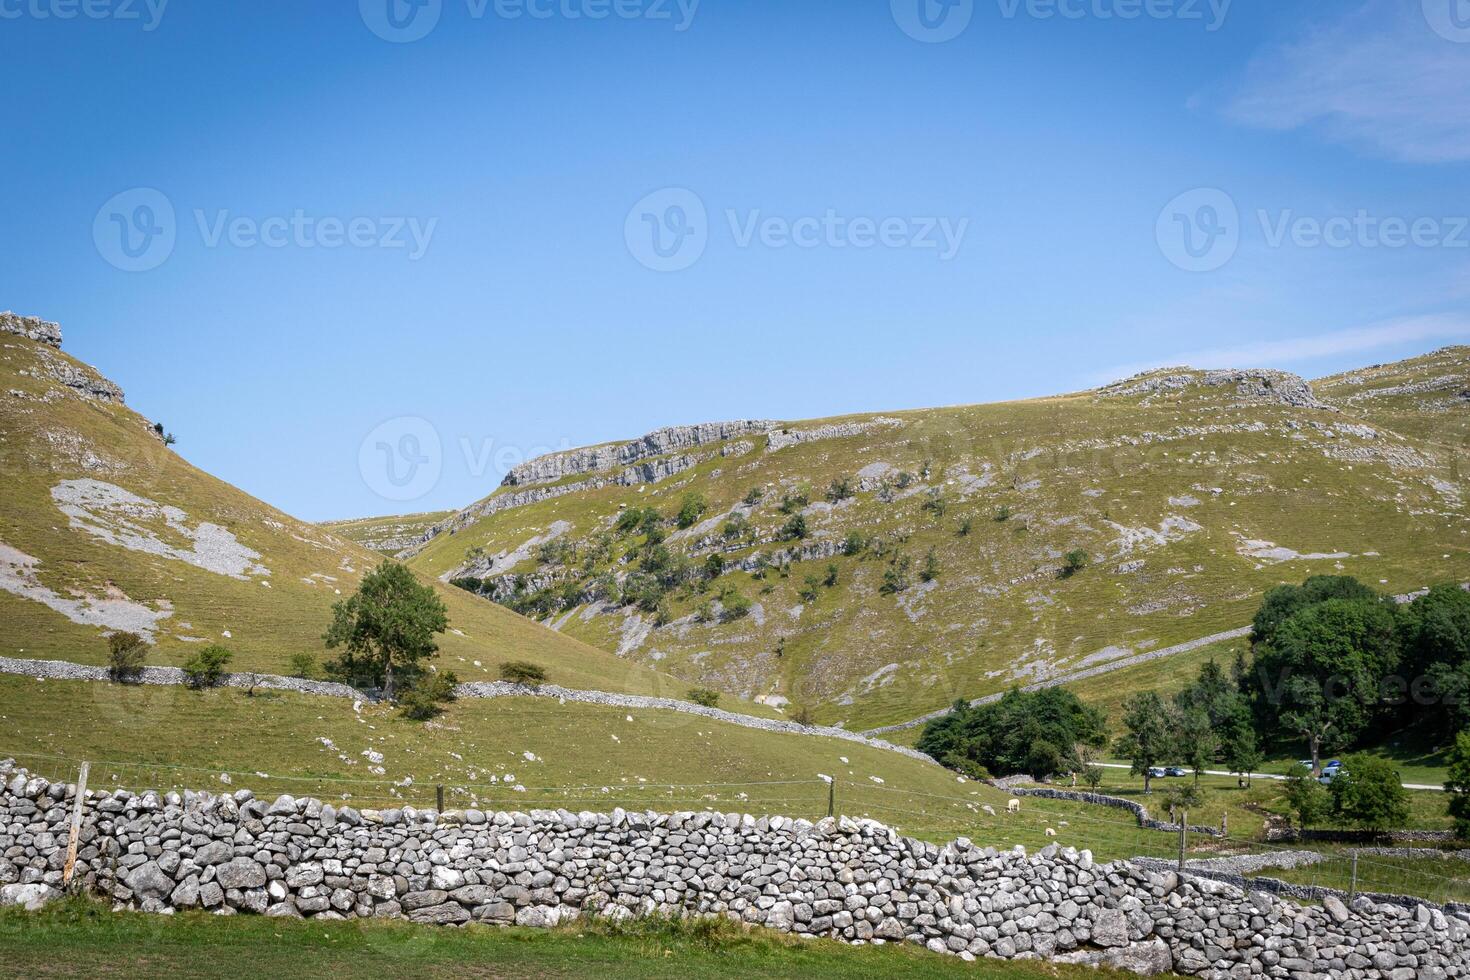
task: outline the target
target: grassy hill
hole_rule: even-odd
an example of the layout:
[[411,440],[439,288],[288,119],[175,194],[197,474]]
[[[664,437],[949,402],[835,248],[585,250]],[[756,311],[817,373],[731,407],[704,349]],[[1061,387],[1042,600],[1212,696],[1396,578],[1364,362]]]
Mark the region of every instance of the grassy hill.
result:
[[[948,703],[1246,625],[1265,588],[1320,572],[1343,572],[1397,592],[1468,576],[1464,467],[1470,402],[1462,397],[1470,350],[1463,347],[1310,385],[1283,372],[1159,370],[1092,391],[1027,401],[784,423],[741,423],[729,437],[705,427],[547,457],[514,471],[494,494],[441,524],[431,540],[407,553],[412,566],[442,579],[477,578],[481,589],[576,638],[687,679],[772,703],[808,705],[819,720],[863,728],[905,720]],[[637,572],[650,567],[676,584],[649,597]],[[619,528],[621,514],[656,509],[662,522]],[[682,529],[675,518],[691,498],[696,521]],[[750,611],[732,618],[721,597],[745,604]],[[1146,679],[1159,665],[1143,665],[1132,673]],[[724,571],[705,565],[716,554]]]
[[[298,521],[187,464],[143,418],[125,406],[122,392],[91,368],[59,350],[59,328],[7,314],[0,318],[0,466],[6,487],[0,502],[0,655],[104,663],[107,629],[131,629],[155,641],[149,663],[177,666],[203,641],[222,643],[236,653],[232,669],[284,672],[293,653],[325,654],[322,641],[333,601],[349,593],[383,557],[312,524]],[[441,637],[441,661],[465,680],[492,679],[499,661],[515,658],[541,663],[555,682],[571,687],[681,695],[686,686],[444,585],[452,631]]]
[[433,527],[453,516],[453,510],[410,515],[366,518],[322,522],[320,526],[338,537],[384,555],[393,555],[412,546]]

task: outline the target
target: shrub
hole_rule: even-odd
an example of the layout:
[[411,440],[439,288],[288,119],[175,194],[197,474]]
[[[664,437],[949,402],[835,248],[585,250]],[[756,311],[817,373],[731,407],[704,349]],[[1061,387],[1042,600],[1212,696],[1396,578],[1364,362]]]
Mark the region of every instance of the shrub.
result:
[[1344,758],[1341,772],[1329,783],[1333,814],[1340,819],[1369,830],[1380,831],[1406,824],[1411,813],[1408,792],[1403,788],[1399,774],[1388,760],[1366,755],[1355,755]]
[[836,586],[839,580],[839,571],[838,566],[834,563],[829,563],[826,568],[825,576],[822,580],[823,585],[830,588]]
[[454,688],[458,679],[452,671],[425,671],[419,675],[403,694],[399,701],[402,715],[410,720],[426,721],[441,713],[443,704],[455,700]]
[[1012,511],[1009,505],[1002,505],[995,510],[994,521],[1002,523],[1008,521],[1012,515]]
[[114,632],[107,637],[109,656],[109,674],[112,680],[119,682],[131,681],[141,672],[147,652],[147,645],[141,636],[130,632]]
[[819,595],[820,580],[814,575],[806,575],[803,586],[798,589],[798,596],[801,601],[808,604],[815,602]]
[[803,514],[795,512],[782,527],[778,535],[781,540],[794,540],[807,538],[809,532],[806,520]]
[[752,601],[742,593],[733,587],[725,589],[721,594],[720,600],[723,610],[722,617],[726,622],[742,618],[748,614],[752,605]]
[[225,667],[232,658],[232,653],[224,647],[212,644],[201,649],[188,659],[183,665],[187,685],[195,689],[217,686],[224,675]]
[[910,574],[911,559],[906,555],[898,552],[884,572],[880,593],[888,595],[899,593],[908,589],[911,585]]
[[1081,549],[1074,549],[1064,556],[1063,565],[1059,573],[1061,578],[1068,578],[1085,568],[1089,560],[1089,556],[1087,552]]
[[289,663],[290,676],[303,679],[312,679],[317,673],[317,660],[311,653],[299,652],[291,656]]
[[676,523],[679,528],[688,528],[698,522],[708,508],[707,502],[702,494],[695,492],[690,492],[683,497],[680,508],[676,516]]
[[799,511],[809,503],[809,496],[805,489],[783,494],[779,508],[782,513],[790,515]]
[[813,715],[810,708],[805,705],[791,705],[791,710],[790,717],[793,722],[804,727],[812,727],[814,723]]
[[762,489],[758,487],[752,487],[746,494],[743,499],[743,503],[747,506],[753,507],[757,505],[762,501],[764,494]]
[[688,700],[698,705],[710,708],[717,707],[720,697],[719,692],[706,688],[692,688],[687,693]]
[[973,519],[969,517],[965,517],[959,523],[957,527],[957,534],[961,537],[966,537],[971,533],[973,524]]
[[834,479],[830,484],[825,495],[829,502],[836,503],[851,498],[853,494],[849,479],[845,478]]
[[545,670],[538,665],[525,661],[507,661],[499,664],[499,675],[502,680],[511,683],[536,688],[548,679]]
[[464,576],[451,579],[450,584],[465,591],[475,594],[479,594],[482,590],[483,584],[483,579],[472,576]]
[[867,546],[867,540],[862,533],[855,531],[851,531],[846,535],[843,545],[843,554],[850,556],[856,556],[861,554]]
[[1288,776],[1286,782],[1286,802],[1297,818],[1302,829],[1318,824],[1329,815],[1332,805],[1332,797],[1312,773],[1309,767],[1296,766]]
[[948,503],[939,487],[929,490],[921,509],[932,513],[937,518],[942,518],[947,511]]
[[728,541],[740,540],[748,536],[751,532],[750,523],[745,515],[737,513],[727,519],[722,526],[721,531],[722,537]]
[[703,567],[704,575],[709,578],[713,579],[718,577],[723,574],[725,566],[724,558],[719,553],[713,553],[706,557]]
[[1092,792],[1097,792],[1103,782],[1104,776],[1104,771],[1101,766],[1094,764],[1089,764],[1084,766],[1080,774],[1083,782]]
[[933,581],[938,577],[941,567],[935,551],[932,547],[926,554],[924,564],[920,572],[920,578],[925,582],[929,582]]

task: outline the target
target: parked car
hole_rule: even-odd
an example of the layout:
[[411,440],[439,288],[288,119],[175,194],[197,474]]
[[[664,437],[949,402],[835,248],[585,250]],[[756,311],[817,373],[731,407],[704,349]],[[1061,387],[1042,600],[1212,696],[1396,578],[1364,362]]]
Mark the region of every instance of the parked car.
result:
[[1323,773],[1319,778],[1319,782],[1324,785],[1328,785],[1339,776],[1345,774],[1346,770],[1342,769],[1340,765],[1330,769],[1324,769]]
[[1150,767],[1147,771],[1149,778],[1162,778],[1166,777],[1167,773],[1165,769],[1161,767]]
[[1341,768],[1342,764],[1340,760],[1334,759],[1324,764],[1323,767],[1324,771],[1331,770],[1336,770]]

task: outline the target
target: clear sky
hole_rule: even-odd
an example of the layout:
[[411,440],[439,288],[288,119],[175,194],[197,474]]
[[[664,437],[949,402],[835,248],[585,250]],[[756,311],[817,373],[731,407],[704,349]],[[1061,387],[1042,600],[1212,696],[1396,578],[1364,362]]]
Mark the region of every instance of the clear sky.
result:
[[[665,424],[740,417],[794,418],[1024,397],[1074,389],[1156,364],[1275,366],[1314,376],[1470,339],[1470,0],[699,0],[0,0],[0,228],[0,306],[60,321],[68,350],[119,382],[140,412],[169,426],[190,461],[300,517],[314,519],[459,507],[491,491],[506,465],[534,452],[631,436]],[[431,464],[382,472],[400,453]]]

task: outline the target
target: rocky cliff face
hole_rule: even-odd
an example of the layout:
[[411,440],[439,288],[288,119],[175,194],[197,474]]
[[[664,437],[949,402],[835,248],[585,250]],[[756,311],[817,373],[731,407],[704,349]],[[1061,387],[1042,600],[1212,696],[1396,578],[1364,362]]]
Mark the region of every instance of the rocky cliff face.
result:
[[661,428],[629,442],[584,448],[539,457],[513,468],[502,481],[504,486],[551,482],[567,476],[606,471],[677,451],[752,434],[764,433],[779,423],[765,420],[737,420]]
[[18,335],[60,349],[62,342],[60,326],[56,323],[29,316],[22,316],[9,311],[0,312],[0,333]]
[[1196,371],[1186,368],[1171,368],[1139,375],[1105,386],[1097,391],[1103,397],[1147,396],[1183,391],[1196,386],[1210,388],[1234,386],[1236,395],[1246,402],[1272,402],[1299,408],[1334,409],[1317,398],[1310,384],[1300,376],[1287,372],[1265,369]]

